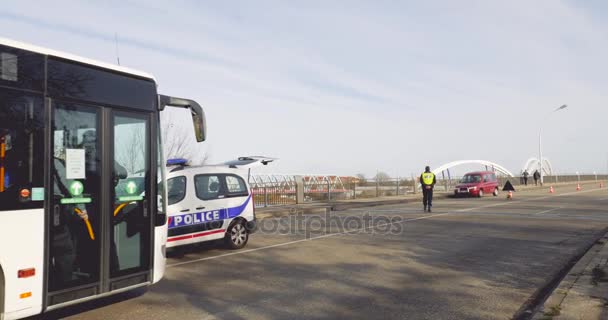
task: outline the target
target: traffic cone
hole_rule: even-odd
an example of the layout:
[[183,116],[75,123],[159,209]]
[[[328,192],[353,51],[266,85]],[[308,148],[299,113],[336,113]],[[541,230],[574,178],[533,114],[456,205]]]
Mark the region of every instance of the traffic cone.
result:
[[581,190],[580,182],[579,184],[578,182],[576,190],[579,191]]
[[509,191],[509,193],[507,195],[507,199],[512,199],[513,197],[513,191]]
[[554,189],[553,186],[550,186],[549,194],[550,193],[554,193]]

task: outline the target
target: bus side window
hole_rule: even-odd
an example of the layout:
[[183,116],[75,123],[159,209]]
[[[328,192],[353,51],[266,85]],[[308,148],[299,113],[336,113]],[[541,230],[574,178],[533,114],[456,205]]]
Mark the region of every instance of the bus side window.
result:
[[44,115],[42,98],[10,89],[3,89],[0,93],[0,211],[39,208],[43,208],[44,192],[43,161],[38,160],[44,157]]

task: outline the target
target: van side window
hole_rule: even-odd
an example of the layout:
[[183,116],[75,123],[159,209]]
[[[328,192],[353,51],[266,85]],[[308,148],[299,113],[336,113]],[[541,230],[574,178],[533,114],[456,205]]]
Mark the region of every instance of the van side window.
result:
[[220,180],[218,175],[197,175],[194,177],[195,187],[196,194],[199,199],[204,200],[209,200],[218,199],[221,194],[221,190]]
[[181,201],[185,198],[186,192],[186,177],[182,176],[171,178],[167,180],[168,205],[172,205]]
[[231,175],[226,175],[225,178],[227,193],[226,191],[226,196],[230,197],[241,196],[247,196],[248,194],[247,187],[245,181],[241,178],[237,176]]

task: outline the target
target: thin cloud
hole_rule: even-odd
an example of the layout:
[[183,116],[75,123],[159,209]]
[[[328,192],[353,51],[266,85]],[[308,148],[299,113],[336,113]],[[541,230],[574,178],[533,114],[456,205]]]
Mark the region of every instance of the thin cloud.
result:
[[[213,149],[212,163],[249,153],[266,154],[282,158],[273,168],[283,172],[375,173],[376,169],[400,174],[420,171],[421,164],[439,165],[456,159],[478,158],[494,161],[516,172],[529,156],[536,155],[538,127],[542,125],[547,135],[543,151],[557,167],[589,171],[604,171],[607,154],[593,143],[602,132],[608,113],[605,108],[608,67],[603,61],[608,53],[606,19],[592,8],[576,2],[538,1],[489,2],[472,1],[455,3],[446,1],[410,2],[321,2],[287,3],[279,1],[212,3],[189,1],[133,1],[102,3],[63,2],[53,5],[22,1],[0,9],[0,30],[11,30],[7,36],[87,56],[109,59],[100,52],[114,43],[114,32],[119,31],[121,62],[156,74],[162,92],[194,98],[205,106],[209,119],[209,148]],[[567,102],[573,108],[548,120],[543,118],[548,110]]]

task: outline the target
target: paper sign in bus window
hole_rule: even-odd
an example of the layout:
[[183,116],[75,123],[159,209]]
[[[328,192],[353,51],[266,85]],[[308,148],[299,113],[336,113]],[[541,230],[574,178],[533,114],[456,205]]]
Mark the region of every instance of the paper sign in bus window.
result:
[[86,179],[85,172],[85,149],[66,149],[66,179]]

